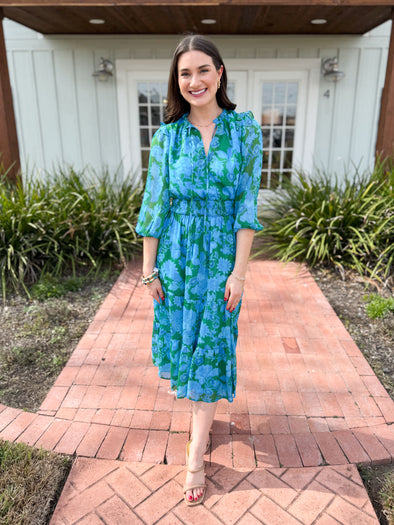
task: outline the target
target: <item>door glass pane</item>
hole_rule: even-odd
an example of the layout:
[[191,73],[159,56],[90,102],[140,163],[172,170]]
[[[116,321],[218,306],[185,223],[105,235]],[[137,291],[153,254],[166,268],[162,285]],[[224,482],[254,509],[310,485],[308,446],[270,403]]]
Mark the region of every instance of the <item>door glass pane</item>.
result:
[[139,83],[138,86],[138,93],[139,103],[145,103],[148,101],[148,97],[147,84],[143,83]]
[[261,187],[268,188],[280,187],[283,180],[291,177],[296,128],[296,119],[299,87],[298,82],[290,81],[264,81],[262,85],[262,103],[261,126],[263,138],[263,173]]
[[160,106],[152,106],[151,109],[151,121],[152,125],[157,126],[161,125],[160,124]]
[[145,126],[147,126],[149,122],[148,121],[148,107],[146,106],[140,106],[139,111],[139,115],[140,125]]
[[141,161],[143,181],[145,181],[147,171],[151,140],[164,118],[167,101],[167,81],[163,82],[152,82],[146,81],[137,84],[138,98],[140,133],[140,139]]
[[231,102],[234,102],[235,96],[235,86],[234,82],[228,82],[227,85],[227,95]]
[[148,147],[149,145],[149,130],[147,129],[140,129],[140,136],[141,146],[144,147]]

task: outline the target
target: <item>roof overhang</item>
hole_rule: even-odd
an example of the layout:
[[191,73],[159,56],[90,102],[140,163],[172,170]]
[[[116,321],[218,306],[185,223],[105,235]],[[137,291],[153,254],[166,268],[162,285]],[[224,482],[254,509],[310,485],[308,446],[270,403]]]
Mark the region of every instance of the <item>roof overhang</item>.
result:
[[[26,0],[22,1],[0,0],[0,9],[5,17],[44,34],[178,34],[188,32],[197,32],[207,34],[297,34],[321,35],[334,34],[363,34],[391,18],[393,10],[393,0],[244,0],[164,0],[133,1],[119,0],[105,1],[83,0],[42,1]],[[91,24],[90,19],[104,20],[103,24]],[[206,18],[217,21],[208,25],[201,22]],[[312,20],[327,20],[322,24],[313,24]]]

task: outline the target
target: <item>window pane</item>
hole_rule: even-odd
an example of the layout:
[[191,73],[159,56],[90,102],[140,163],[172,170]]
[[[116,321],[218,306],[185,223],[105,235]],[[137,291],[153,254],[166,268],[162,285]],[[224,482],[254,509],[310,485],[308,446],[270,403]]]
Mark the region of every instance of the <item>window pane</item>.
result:
[[291,171],[284,171],[282,174],[282,182],[291,182],[291,178],[292,174]]
[[295,104],[297,103],[298,91],[298,83],[288,83],[288,87],[287,102],[289,104]]
[[270,128],[264,128],[262,129],[263,143],[263,148],[264,150],[269,148],[270,146]]
[[293,152],[292,150],[289,150],[284,152],[284,157],[283,168],[286,169],[292,168],[292,164]]
[[260,188],[263,189],[267,189],[269,187],[268,184],[268,175],[267,171],[263,171],[262,174]]
[[160,84],[152,84],[154,83],[150,84],[150,100],[151,104],[160,104],[160,93],[161,91]]
[[149,147],[150,145],[149,137],[149,133],[148,129],[140,129],[140,135],[141,147]]
[[139,103],[147,103],[148,99],[147,83],[139,83],[138,86],[138,97]]
[[284,104],[286,101],[286,83],[276,83],[275,86],[274,100],[275,104]]
[[152,106],[151,109],[151,122],[152,126],[159,126],[160,124],[160,106]]
[[284,144],[286,148],[290,148],[294,147],[294,129],[292,128],[287,128],[285,131],[285,144]]
[[294,105],[290,105],[287,107],[286,116],[286,125],[295,125],[296,123],[296,106]]
[[270,186],[272,189],[276,189],[279,185],[280,179],[280,173],[278,172],[271,172],[271,176],[270,177],[271,181]]
[[282,129],[278,128],[274,128],[273,130],[272,139],[272,147],[275,148],[280,148],[282,145]]
[[151,139],[153,136],[156,132],[158,128],[152,128],[151,131]]
[[147,106],[140,106],[139,109],[139,117],[140,125],[145,126],[149,125],[148,124],[148,110]]
[[262,125],[281,125],[283,122],[283,114],[284,108],[282,107],[278,107],[272,108],[265,107],[263,110],[261,122]]
[[273,121],[273,125],[282,125],[283,123],[284,111],[284,107],[282,106],[275,106],[273,110],[272,111],[273,116],[272,121]]
[[272,170],[276,169],[280,169],[281,166],[280,165],[281,152],[279,151],[273,151],[272,154],[271,166],[270,166]]
[[264,83],[263,86],[263,105],[272,105],[273,101],[273,84],[271,83]]
[[263,168],[267,169],[269,166],[269,151],[264,151],[263,154]]
[[143,170],[148,168],[149,158],[150,151],[148,150],[141,150],[141,162]]

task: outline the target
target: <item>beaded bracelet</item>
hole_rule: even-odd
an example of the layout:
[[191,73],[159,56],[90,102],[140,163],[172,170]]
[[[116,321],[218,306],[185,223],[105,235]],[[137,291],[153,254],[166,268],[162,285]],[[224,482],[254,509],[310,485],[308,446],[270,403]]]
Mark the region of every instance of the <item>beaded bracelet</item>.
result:
[[142,276],[141,279],[143,284],[146,285],[151,283],[156,279],[157,279],[159,275],[159,271],[157,267],[155,267],[152,273],[146,277]]
[[233,272],[231,272],[231,276],[232,275],[237,279],[240,281],[244,281],[247,279],[245,278],[240,277]]

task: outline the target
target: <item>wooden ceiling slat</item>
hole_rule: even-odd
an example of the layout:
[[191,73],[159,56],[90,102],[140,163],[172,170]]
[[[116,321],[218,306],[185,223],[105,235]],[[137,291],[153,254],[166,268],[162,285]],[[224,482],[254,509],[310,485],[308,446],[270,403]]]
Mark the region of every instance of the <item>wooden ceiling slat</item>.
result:
[[[348,7],[341,5],[335,7],[323,6],[269,6],[258,4],[248,5],[178,5],[154,6],[145,4],[144,5],[107,7],[100,6],[68,7],[61,6],[41,7],[12,7],[4,8],[4,16],[44,34],[178,34],[190,31],[211,34],[312,34],[318,35],[331,34],[362,34],[391,18],[392,8],[386,7]],[[93,25],[88,22],[92,18],[103,18],[107,23],[100,25]],[[217,20],[216,24],[208,26],[200,23],[203,18],[213,18]],[[313,18],[324,18],[328,22],[324,25],[314,25],[310,23]]]

